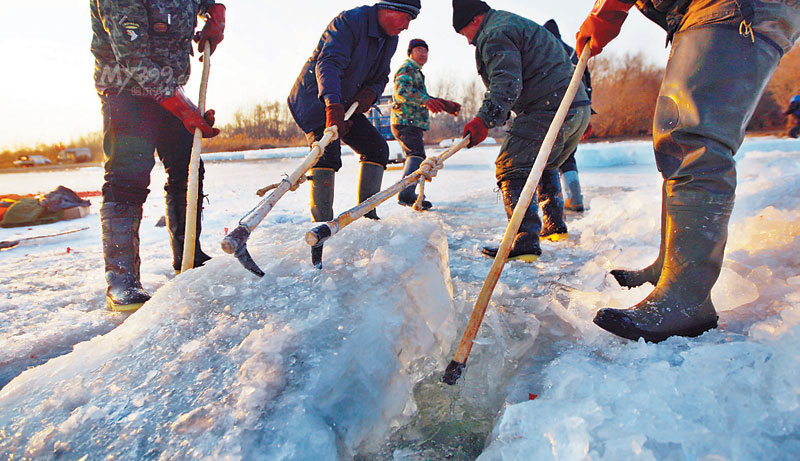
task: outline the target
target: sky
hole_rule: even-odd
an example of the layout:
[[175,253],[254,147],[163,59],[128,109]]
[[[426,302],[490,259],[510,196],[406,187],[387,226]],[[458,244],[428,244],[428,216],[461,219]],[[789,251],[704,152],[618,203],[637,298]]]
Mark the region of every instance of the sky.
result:
[[[3,128],[0,137],[0,150],[36,143],[66,141],[101,129],[100,103],[94,90],[93,79],[94,60],[89,49],[91,38],[89,4],[82,0],[40,0],[27,2],[6,2],[3,8],[4,25],[0,30],[0,46],[4,54],[4,70],[0,75],[0,124]],[[207,106],[216,110],[218,123],[232,122],[235,111],[268,100],[285,100],[300,69],[315,47],[324,28],[340,11],[372,2],[346,0],[341,1],[306,0],[302,2],[231,2],[227,9],[225,40],[213,55]],[[400,37],[400,43],[392,65],[393,73],[403,61],[408,41],[414,38],[423,38],[430,44],[430,59],[424,70],[430,87],[444,79],[467,83],[476,77],[473,48],[452,29],[452,3],[447,0],[425,0],[420,15]],[[515,12],[540,23],[552,18],[556,19],[568,44],[593,4],[592,0],[568,0],[557,2],[518,0],[493,0],[488,3],[494,8]],[[618,54],[642,52],[654,63],[663,64],[667,57],[664,32],[637,12],[631,12],[621,34],[603,52]],[[194,73],[187,87],[187,93],[196,101],[200,68],[195,59]]]
[[[676,337],[655,345],[616,338],[591,322],[600,307],[628,308],[646,297],[653,287],[621,288],[607,272],[612,268],[641,268],[655,260],[659,246],[660,175],[654,162],[651,141],[582,144],[576,154],[587,212],[566,215],[570,239],[542,244],[543,255],[534,263],[508,262],[504,267],[458,386],[447,386],[439,381],[457,346],[493,260],[480,255],[481,245],[500,241],[508,221],[497,195],[493,163],[501,145],[487,143],[455,153],[423,191],[435,208],[422,214],[398,205],[393,197],[379,206],[380,221],[358,219],[325,242],[322,270],[313,269],[304,235],[315,226],[308,217],[308,182],[284,196],[249,237],[248,250],[267,275],[258,279],[220,249],[221,238],[258,199],[254,191],[297,167],[303,154],[286,148],[259,152],[302,156],[264,161],[209,161],[205,166],[202,246],[214,258],[201,268],[174,275],[166,228],[155,226],[164,211],[164,168],[155,167],[140,229],[142,284],[154,297],[133,315],[111,312],[105,308],[99,197],[91,197],[90,213],[81,219],[30,227],[0,228],[0,242],[90,226],[74,234],[26,241],[0,253],[0,435],[0,459],[139,459],[352,460],[354,451],[373,461],[464,459],[495,460],[796,460],[800,451],[800,185],[800,139],[748,138],[737,156],[738,184],[721,275],[710,295],[720,315],[720,327],[695,338]],[[9,193],[49,191],[62,184],[79,192],[97,190],[104,183],[101,166],[50,171],[0,172],[0,182]],[[359,157],[346,154],[336,178],[335,213],[355,205]],[[401,178],[402,169],[385,172],[384,189]]]

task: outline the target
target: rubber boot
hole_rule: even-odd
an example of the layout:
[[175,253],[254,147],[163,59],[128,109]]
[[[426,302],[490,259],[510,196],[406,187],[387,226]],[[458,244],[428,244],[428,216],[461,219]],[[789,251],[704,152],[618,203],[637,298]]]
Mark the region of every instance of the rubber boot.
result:
[[539,202],[538,203],[542,210],[542,228],[540,234],[540,238],[545,240],[556,241],[563,240],[568,238],[568,233],[566,224],[564,220],[563,201],[561,197],[560,182],[559,174],[557,169],[546,169],[542,173],[538,187]]
[[139,229],[142,216],[142,207],[123,203],[104,202],[100,209],[102,233],[103,252],[105,267],[105,277],[107,282],[106,301],[108,308],[114,311],[127,312],[134,312],[150,299],[150,295],[144,290],[140,282]]
[[711,26],[680,31],[675,37],[657,101],[653,126],[656,163],[665,180],[664,260],[660,276],[653,292],[630,310],[604,309],[597,313],[594,321],[599,326],[621,337],[657,342],[674,335],[695,336],[717,326],[717,315],[710,298],[710,292],[720,273],[736,185],[736,163],[733,157],[744,139],[745,130],[780,58],[780,52],[760,37],[744,36],[732,29]]
[[[360,168],[358,190],[358,201],[361,203],[380,191],[384,172],[384,167],[380,164],[369,162],[360,162]],[[375,220],[379,220],[376,210],[372,208],[364,217]]]
[[[417,194],[415,193],[416,185],[412,185],[402,190],[398,195],[398,202],[400,205],[412,207],[417,199]],[[406,159],[403,173],[403,177],[405,177],[417,170],[423,161],[423,158],[416,156],[408,156]],[[432,203],[423,198],[421,205],[423,210],[428,210],[432,208]]]
[[578,173],[576,170],[571,170],[562,173],[564,185],[564,193],[565,197],[564,205],[564,209],[570,211],[580,213],[585,212]]
[[[184,247],[185,227],[187,205],[187,200],[186,191],[177,194],[168,192],[165,199],[166,205],[166,225],[170,238],[170,242],[173,255],[173,267],[177,274],[181,271]],[[200,244],[200,235],[202,230],[201,219],[203,194],[201,186],[198,191],[196,225],[196,233],[193,268],[200,267],[206,262],[212,258],[202,251]]]
[[314,222],[325,222],[333,220],[333,202],[334,196],[335,174],[334,170],[326,168],[315,168],[311,170],[311,188],[310,205],[312,217]]
[[719,198],[700,193],[690,194],[681,193],[666,199],[666,247],[662,272],[654,291],[646,298],[631,309],[624,310],[607,308],[599,311],[594,319],[594,323],[615,335],[634,340],[641,338],[651,342],[659,342],[671,336],[684,336],[693,337],[717,327],[717,314],[711,301],[711,290],[720,273],[727,236],[727,228],[734,200],[724,197]]
[[[535,192],[524,216],[516,235],[510,251],[507,260],[520,260],[526,262],[535,262],[541,254],[541,250],[539,242],[539,235],[541,228],[541,223],[538,212]],[[526,182],[526,179],[513,179],[499,182],[500,189],[503,196],[505,209],[509,222]],[[499,246],[487,247],[482,248],[482,254],[494,258],[499,250]]]
[[655,287],[661,274],[664,259],[665,247],[666,211],[666,182],[662,186],[661,222],[660,233],[661,232],[659,253],[655,261],[650,265],[640,270],[633,270],[615,269],[610,271],[610,273],[622,287],[631,288],[638,287],[645,283],[649,283]]

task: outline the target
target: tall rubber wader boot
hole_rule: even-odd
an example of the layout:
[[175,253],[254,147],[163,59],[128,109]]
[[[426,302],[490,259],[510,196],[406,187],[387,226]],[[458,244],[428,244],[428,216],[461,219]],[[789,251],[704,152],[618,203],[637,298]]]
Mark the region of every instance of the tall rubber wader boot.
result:
[[580,183],[579,179],[578,172],[574,170],[570,170],[562,173],[563,177],[565,202],[564,203],[564,209],[570,211],[577,212],[581,212],[585,211]]
[[[181,270],[184,246],[185,228],[187,205],[187,195],[185,190],[180,193],[175,193],[168,191],[165,199],[166,205],[166,220],[173,256],[173,267],[176,273]],[[201,219],[203,195],[202,190],[202,185],[198,190],[196,225],[196,235],[193,268],[200,267],[206,262],[212,258],[202,251],[200,244],[200,235],[202,230]]]
[[744,131],[780,58],[780,52],[757,35],[754,41],[738,34],[738,30],[712,26],[687,30],[676,34],[657,103],[653,129],[656,162],[665,180],[665,246],[662,270],[654,291],[631,309],[601,309],[593,320],[597,325],[621,337],[658,342],[675,335],[693,337],[717,326],[717,315],[709,295],[720,273],[727,236],[727,228],[734,201],[736,182],[734,155],[744,138]]
[[640,270],[633,270],[615,269],[610,271],[610,273],[622,287],[631,288],[637,287],[647,283],[655,286],[661,274],[664,258],[665,249],[666,213],[666,199],[667,195],[666,188],[666,181],[662,185],[662,194],[660,234],[660,244],[658,256],[652,264]]
[[560,181],[558,169],[544,169],[538,185],[538,190],[539,200],[538,204],[542,210],[542,228],[540,234],[540,238],[545,240],[556,241],[563,240],[568,238],[568,232],[566,224],[564,220],[563,201],[561,197]]
[[[539,234],[541,230],[541,223],[538,213],[536,194],[534,193],[533,197],[520,225],[508,256],[507,260],[520,260],[526,262],[535,262],[541,254],[541,250],[539,242]],[[519,178],[498,182],[504,201],[504,205],[508,220],[510,221],[527,179]],[[487,247],[482,248],[482,254],[494,258],[499,250],[499,246]]]
[[106,301],[108,308],[114,311],[132,312],[140,308],[151,296],[144,290],[140,282],[139,229],[142,216],[142,206],[111,202],[104,202],[100,209],[102,233],[103,252],[105,267],[105,277],[107,282]]
[[[333,208],[335,177],[335,170],[327,168],[313,168],[311,171],[311,182],[310,205],[313,222],[325,222],[333,220]],[[321,268],[323,245],[319,245],[311,248],[312,262],[316,267]]]
[[[358,190],[358,201],[361,203],[380,191],[384,172],[384,167],[380,164],[369,162],[360,162],[360,168]],[[364,217],[375,220],[379,220],[376,210],[372,209]]]
[[[417,199],[417,195],[415,191],[417,185],[412,185],[402,190],[398,195],[398,204],[405,206],[413,206]],[[417,156],[408,156],[406,159],[403,173],[403,177],[405,177],[417,170],[420,166],[424,159]],[[432,204],[423,197],[422,204],[422,210],[428,210],[432,208]]]

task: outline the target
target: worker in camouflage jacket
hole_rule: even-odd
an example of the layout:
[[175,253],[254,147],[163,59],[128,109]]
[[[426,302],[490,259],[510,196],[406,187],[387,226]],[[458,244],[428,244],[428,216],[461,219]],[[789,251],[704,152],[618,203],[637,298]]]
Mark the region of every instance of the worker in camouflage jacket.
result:
[[[491,9],[485,2],[478,0],[453,0],[453,28],[475,46],[478,71],[488,90],[477,115],[464,126],[463,136],[470,135],[470,148],[487,138],[488,129],[504,125],[513,111],[516,115],[496,162],[496,176],[509,221],[544,138],[570,82],[574,67],[562,44],[555,36],[535,22],[509,12]],[[539,219],[536,195],[532,199],[510,250],[509,259],[535,261],[541,253],[540,238],[559,240],[568,236],[563,216],[563,204],[557,170],[577,145],[590,121],[590,102],[585,89],[581,84],[553,146],[537,191],[543,211],[543,220]],[[483,247],[484,255],[495,257],[498,247]]]
[[[304,65],[288,97],[289,108],[297,124],[305,133],[310,146],[321,138],[327,129],[336,125],[338,137],[327,145],[322,156],[311,170],[311,214],[315,223],[333,220],[334,176],[341,167],[341,141],[347,143],[360,157],[358,196],[359,203],[380,191],[384,169],[388,163],[389,149],[386,141],[364,115],[383,91],[389,79],[390,63],[398,44],[398,36],[420,12],[420,0],[382,0],[371,6],[363,6],[342,12],[328,24],[311,56]],[[346,110],[357,102],[356,114],[345,122]],[[379,219],[374,209],[365,216],[372,219]],[[311,251],[321,251],[320,246]]]
[[[105,168],[101,214],[103,247],[107,285],[106,299],[110,310],[133,311],[150,298],[140,283],[139,230],[143,205],[149,192],[150,174],[155,162],[154,151],[158,153],[167,173],[166,194],[166,214],[175,270],[180,269],[183,249],[188,172],[194,130],[200,129],[204,137],[214,137],[219,131],[213,127],[214,111],[201,113],[183,92],[182,86],[188,81],[193,37],[201,51],[208,42],[212,52],[224,37],[225,7],[210,0],[187,2],[172,0],[90,0],[93,35],[91,50],[95,57],[95,85],[102,103]],[[197,237],[194,266],[200,265],[210,258],[199,247],[200,215],[198,211]],[[201,160],[198,209],[201,210],[203,167]],[[195,35],[197,19],[201,14],[206,20],[203,29]]]
[[[718,316],[709,296],[721,269],[737,181],[734,155],[743,141],[746,127],[782,55],[790,50],[800,34],[800,3],[793,0],[678,0],[653,2],[648,0],[635,3],[643,13],[666,30],[672,45],[656,105],[653,127],[655,159],[663,178],[660,251],[655,263],[641,270],[615,270],[611,273],[621,285],[630,288],[648,282],[655,286],[652,293],[630,309],[605,308],[599,311],[594,320],[597,325],[621,337],[657,342],[672,336],[696,336],[718,325]],[[598,0],[578,32],[576,49],[581,50],[588,44],[594,57],[618,34],[634,0]]]
[[[409,42],[407,53],[408,58],[395,74],[394,83],[393,104],[391,114],[391,129],[394,136],[401,146],[406,157],[403,176],[407,176],[417,170],[426,156],[423,135],[430,127],[429,112],[436,113],[444,111],[455,116],[460,110],[460,103],[430,96],[427,92],[422,67],[428,62],[429,46],[423,39],[414,39]],[[398,193],[398,203],[405,206],[413,206],[417,198],[415,191],[416,185],[412,185]],[[426,211],[432,207],[431,202],[423,199],[421,208]]]

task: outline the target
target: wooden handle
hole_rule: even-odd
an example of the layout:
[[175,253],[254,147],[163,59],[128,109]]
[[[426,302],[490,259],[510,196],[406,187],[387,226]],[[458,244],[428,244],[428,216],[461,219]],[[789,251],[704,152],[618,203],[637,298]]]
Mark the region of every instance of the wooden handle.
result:
[[466,362],[483,319],[485,312],[494,289],[503,269],[514,239],[534,193],[555,141],[557,135],[564,121],[578,89],[590,55],[588,43],[582,53],[569,85],[540,148],[536,159],[511,218],[496,256],[476,301],[474,308],[451,365],[456,364],[463,366]]
[[[187,197],[187,208],[185,216],[184,243],[181,269],[181,273],[194,267],[196,233],[197,208],[199,185],[199,165],[202,146],[202,131],[196,127],[194,135],[189,166]],[[205,114],[206,97],[210,67],[210,43],[206,41],[203,53],[203,68],[198,101],[198,108],[201,114]]]

